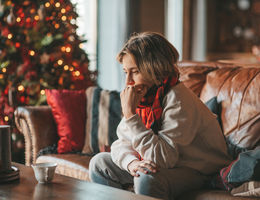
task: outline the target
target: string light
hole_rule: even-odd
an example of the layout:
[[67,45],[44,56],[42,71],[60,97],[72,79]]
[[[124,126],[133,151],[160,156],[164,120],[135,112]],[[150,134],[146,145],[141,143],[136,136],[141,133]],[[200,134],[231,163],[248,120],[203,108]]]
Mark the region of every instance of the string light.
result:
[[19,85],[17,89],[18,89],[19,92],[23,92],[25,89],[23,85]]
[[16,48],[19,48],[20,47],[20,43],[18,42],[16,42],[15,45]]
[[73,61],[72,65],[76,67],[78,67],[79,66],[77,62],[75,61]]
[[29,18],[26,18],[26,22],[29,23],[31,22],[31,18],[27,17]]
[[40,93],[41,95],[45,95],[45,90],[41,90]]
[[66,51],[66,47],[64,46],[62,46],[61,49],[62,52],[65,52]]
[[34,18],[37,22],[40,18],[37,14]]
[[68,54],[71,50],[71,48],[70,47],[66,47],[66,50],[65,50]]
[[5,73],[7,71],[5,67],[3,69],[2,67],[2,72]]
[[79,71],[75,71],[74,74],[76,76],[80,76],[80,72]]
[[30,56],[34,56],[35,55],[35,51],[31,50],[29,50],[29,54]]
[[16,22],[19,22],[17,23],[21,22],[21,18],[19,17],[17,17]]
[[70,66],[69,71],[73,71],[74,69],[75,68],[71,67]]
[[11,1],[7,1],[7,5],[9,6],[13,3]]
[[80,46],[78,47],[83,48],[83,44],[82,43],[78,45]]
[[7,116],[5,116],[4,119],[6,122],[9,121],[9,117]]
[[0,74],[0,79],[3,79],[4,77],[4,75],[2,74]]
[[48,7],[46,8],[50,7],[50,3],[48,2],[46,2],[45,5],[45,7]]
[[61,16],[62,21],[66,21],[67,17],[63,15],[62,18]]
[[67,65],[65,65],[64,68],[65,71],[69,70],[69,66]]
[[13,35],[9,33],[7,37],[8,39],[12,39]]
[[63,64],[63,60],[60,59],[57,61],[58,65],[62,65]]
[[55,24],[54,28],[55,27],[57,29],[61,26],[59,24]]
[[60,3],[58,1],[55,5],[57,8],[60,7]]
[[61,13],[64,13],[62,14],[66,13],[66,9],[64,8],[62,8],[61,11]]
[[31,9],[30,12],[31,14],[35,13],[35,9]]

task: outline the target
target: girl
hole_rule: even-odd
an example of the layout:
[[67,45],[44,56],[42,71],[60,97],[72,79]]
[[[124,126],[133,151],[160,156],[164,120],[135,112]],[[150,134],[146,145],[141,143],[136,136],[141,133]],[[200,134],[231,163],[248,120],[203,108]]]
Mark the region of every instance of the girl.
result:
[[124,189],[128,184],[134,184],[134,189],[135,193],[166,199],[172,199],[184,192],[189,190],[202,188],[209,175],[216,172],[230,162],[227,152],[226,144],[216,117],[208,109],[193,92],[188,89],[179,80],[179,73],[177,68],[178,54],[177,50],[161,35],[157,33],[145,32],[144,33],[136,34],[131,37],[119,53],[117,59],[123,65],[123,69],[126,75],[126,88],[120,93],[123,118],[117,128],[118,139],[111,145],[111,153],[100,153],[93,157],[90,163],[90,178],[94,182]]

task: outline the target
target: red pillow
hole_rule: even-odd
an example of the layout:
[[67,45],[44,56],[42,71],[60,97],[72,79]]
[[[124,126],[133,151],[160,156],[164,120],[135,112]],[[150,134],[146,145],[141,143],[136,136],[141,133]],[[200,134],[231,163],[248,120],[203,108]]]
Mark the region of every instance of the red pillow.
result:
[[83,147],[84,143],[85,132],[86,110],[86,99],[85,90],[65,90],[46,89],[45,91],[47,99],[47,103],[51,106],[52,112],[57,125],[57,131],[60,138],[58,142],[58,153],[63,153],[75,151],[81,151]]

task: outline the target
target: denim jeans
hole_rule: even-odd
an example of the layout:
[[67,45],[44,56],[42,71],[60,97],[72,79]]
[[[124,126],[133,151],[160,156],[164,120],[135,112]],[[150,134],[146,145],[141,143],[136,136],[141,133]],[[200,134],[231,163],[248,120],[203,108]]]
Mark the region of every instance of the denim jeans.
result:
[[98,154],[91,159],[89,166],[89,173],[91,181],[97,183],[110,186],[121,189],[124,189],[126,185],[134,184],[134,189],[136,194],[140,194],[168,200],[169,199],[173,199],[186,191],[197,189],[201,188],[206,180],[206,176],[202,175],[198,171],[188,168],[159,169],[159,171],[155,173],[146,174],[139,172],[140,176],[136,177],[131,176],[129,172],[120,168],[112,161],[110,153],[104,152]]

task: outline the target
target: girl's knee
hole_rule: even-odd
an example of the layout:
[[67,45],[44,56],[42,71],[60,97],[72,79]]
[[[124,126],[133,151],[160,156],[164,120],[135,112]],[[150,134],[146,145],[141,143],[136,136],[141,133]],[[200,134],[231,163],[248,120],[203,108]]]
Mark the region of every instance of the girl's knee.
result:
[[98,154],[91,158],[89,165],[89,169],[90,171],[93,170],[99,169],[104,167],[104,166],[108,164],[108,163],[111,159],[111,157],[110,153],[104,152],[100,153],[98,153]]
[[139,177],[135,177],[134,180],[134,188],[136,193],[139,194],[149,194],[153,189],[155,187],[159,184],[158,180],[151,174],[138,173],[141,175]]
[[139,194],[146,195],[158,198],[168,199],[168,189],[167,191],[168,186],[166,181],[165,181],[163,177],[162,177],[158,174],[146,174],[140,173],[140,176],[134,178],[134,187],[135,193]]

